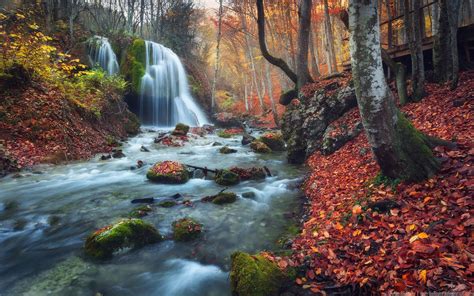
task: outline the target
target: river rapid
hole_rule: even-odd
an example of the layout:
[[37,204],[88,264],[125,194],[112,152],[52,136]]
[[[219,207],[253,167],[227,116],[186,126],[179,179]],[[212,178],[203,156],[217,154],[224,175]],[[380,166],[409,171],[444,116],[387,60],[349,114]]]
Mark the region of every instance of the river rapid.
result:
[[[98,295],[147,295],[176,296],[211,295],[220,296],[231,295],[229,281],[230,254],[238,249],[252,253],[277,248],[277,241],[285,231],[301,204],[300,195],[296,185],[303,173],[302,168],[286,164],[285,153],[255,154],[249,147],[240,145],[241,135],[226,140],[213,135],[191,139],[184,147],[168,147],[153,143],[158,131],[147,129],[142,133],[124,142],[122,148],[126,157],[102,161],[98,156],[93,160],[62,165],[46,165],[35,167],[32,172],[22,172],[22,178],[7,177],[0,180],[0,295]],[[131,204],[132,199],[153,197],[163,201],[177,193],[183,195],[178,201],[191,200],[193,206],[180,205],[170,208],[153,207],[153,212],[142,219],[152,224],[165,236],[170,235],[172,222],[182,217],[191,217],[203,224],[203,234],[195,241],[182,243],[168,240],[136,250],[125,250],[110,260],[103,262],[94,262],[85,257],[82,248],[86,237],[95,230],[126,217],[137,205]],[[222,205],[199,202],[202,197],[216,194],[224,188],[213,181],[195,178],[183,185],[166,185],[150,183],[145,177],[147,169],[154,163],[162,160],[175,160],[185,164],[215,168],[267,166],[274,176],[260,181],[246,181],[228,189],[240,195],[234,204]],[[237,153],[225,155],[218,152],[220,147],[212,145],[216,141],[235,149]],[[253,199],[242,198],[242,192],[255,192]],[[132,170],[138,159],[146,163],[144,167]],[[141,152],[141,146],[146,146],[151,152]]]

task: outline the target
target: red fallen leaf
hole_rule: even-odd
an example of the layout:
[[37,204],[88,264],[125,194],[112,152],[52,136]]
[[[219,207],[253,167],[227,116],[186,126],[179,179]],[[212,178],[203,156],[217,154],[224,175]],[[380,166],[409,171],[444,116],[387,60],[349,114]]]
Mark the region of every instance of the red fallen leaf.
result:
[[310,269],[306,272],[306,276],[310,279],[314,279],[315,278],[315,274],[313,270],[311,269]]
[[412,243],[412,248],[415,252],[425,254],[433,254],[436,250],[437,249],[428,244],[425,244],[420,241],[416,241]]
[[288,262],[285,260],[280,260],[278,263],[279,267],[283,269],[284,269],[288,266]]
[[295,282],[299,285],[302,285],[303,283],[302,279],[300,278],[296,278]]

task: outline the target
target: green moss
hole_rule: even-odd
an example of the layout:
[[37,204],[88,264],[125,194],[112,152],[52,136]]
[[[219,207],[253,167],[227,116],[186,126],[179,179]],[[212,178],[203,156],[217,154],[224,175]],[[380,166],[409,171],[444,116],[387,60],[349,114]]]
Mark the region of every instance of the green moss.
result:
[[250,147],[254,152],[259,153],[271,153],[272,151],[266,144],[258,140],[254,140],[250,145]]
[[220,205],[222,204],[226,204],[235,202],[237,198],[237,196],[235,193],[231,192],[222,192],[213,197],[212,202],[212,203]]
[[140,218],[145,216],[149,214],[148,213],[152,211],[152,208],[148,205],[142,205],[144,206],[140,206],[134,209],[130,212],[129,217],[134,218]]
[[231,186],[240,183],[240,179],[239,175],[228,170],[219,170],[216,174],[215,179],[216,183],[220,185],[227,186]]
[[162,207],[167,208],[173,207],[177,205],[177,202],[173,201],[163,201],[159,203],[158,206]]
[[286,278],[282,271],[272,262],[260,255],[252,256],[246,253],[240,252],[236,252],[230,256],[232,260],[231,266],[230,277],[232,293],[239,296],[268,296],[279,295],[279,291]]
[[385,176],[380,172],[373,178],[373,179],[371,183],[376,186],[384,185],[384,186],[393,188],[392,189],[392,190],[396,190],[397,186],[400,184],[401,180],[397,178],[398,179],[393,179],[389,177]]
[[[168,171],[166,168],[166,161],[164,162],[160,162],[156,163],[153,167],[149,169],[146,176],[149,180],[157,183],[172,184],[182,184],[186,183],[189,179],[189,174],[185,166],[183,164],[175,170],[171,172],[167,173],[157,173],[163,171]],[[181,164],[177,164],[177,166],[179,165]]]
[[222,138],[231,138],[232,136],[232,135],[222,130],[221,130],[217,132],[217,135]]
[[107,259],[112,257],[113,253],[121,249],[130,247],[137,248],[149,244],[159,242],[162,238],[158,231],[150,224],[146,223],[139,219],[126,219],[128,220],[123,220],[113,225],[110,225],[99,230],[90,235],[85,242],[85,251],[88,256],[97,259]]
[[196,239],[201,234],[202,230],[202,224],[198,223],[198,222],[191,218],[184,218],[173,222],[172,226],[173,232],[173,238],[177,241],[190,241]]
[[397,132],[399,137],[399,141],[397,149],[400,159],[399,171],[398,176],[390,176],[393,178],[397,178],[408,181],[421,181],[435,174],[440,167],[440,163],[434,156],[429,146],[430,144],[428,137],[416,129],[406,118],[401,112],[398,112]]
[[138,38],[133,40],[132,44],[128,47],[127,52],[125,56],[125,60],[122,64],[122,72],[126,78],[131,84],[132,89],[135,93],[139,93],[140,87],[141,79],[145,73],[146,69],[146,45],[144,40]]
[[285,149],[285,142],[283,141],[283,137],[281,133],[267,133],[258,139],[263,143],[266,144],[271,150],[276,151],[284,151]]
[[174,135],[180,135],[184,136],[188,133],[190,128],[189,126],[182,123],[178,123],[175,127],[175,128],[172,133]]

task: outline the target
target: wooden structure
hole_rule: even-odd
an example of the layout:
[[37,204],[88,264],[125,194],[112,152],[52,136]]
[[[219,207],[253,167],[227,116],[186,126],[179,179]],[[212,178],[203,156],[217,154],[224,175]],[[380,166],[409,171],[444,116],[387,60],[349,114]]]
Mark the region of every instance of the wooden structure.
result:
[[[404,0],[379,0],[379,13],[381,32],[381,43],[383,48],[385,48],[392,58],[396,59],[405,57],[411,55],[406,40],[405,33],[403,7],[399,4]],[[460,54],[464,56],[469,63],[474,62],[474,0],[462,0],[462,5],[459,22],[459,43],[463,50]],[[437,4],[438,0],[422,0],[423,4],[421,8],[423,17],[419,20],[420,24],[423,29],[423,51],[430,51],[433,47],[434,36],[437,30],[434,24],[434,19],[437,13],[435,9],[439,9]],[[350,69],[350,60],[343,61],[343,69]]]

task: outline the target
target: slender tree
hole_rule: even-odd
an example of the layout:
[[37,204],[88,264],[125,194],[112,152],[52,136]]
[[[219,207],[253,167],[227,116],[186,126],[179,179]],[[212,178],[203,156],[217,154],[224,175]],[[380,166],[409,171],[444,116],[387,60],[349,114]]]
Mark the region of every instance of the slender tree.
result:
[[308,49],[310,38],[311,18],[312,4],[312,0],[299,0],[298,8],[299,20],[298,46],[297,63],[297,76],[298,78],[297,89],[299,89],[312,79],[311,78],[308,68]]
[[222,33],[222,29],[223,7],[223,0],[219,0],[218,22],[218,27],[216,45],[216,58],[214,68],[214,75],[212,83],[211,98],[211,108],[213,112],[215,110],[216,100],[216,87],[219,70],[220,60],[220,49]]
[[429,137],[416,130],[412,125],[396,107],[392,94],[386,82],[382,65],[380,41],[380,32],[376,2],[369,0],[350,0],[349,9],[350,44],[352,70],[358,104],[364,128],[370,145],[383,174],[391,178],[398,178],[410,181],[416,181],[429,177],[439,169],[439,163],[435,158],[430,148],[431,142]]

